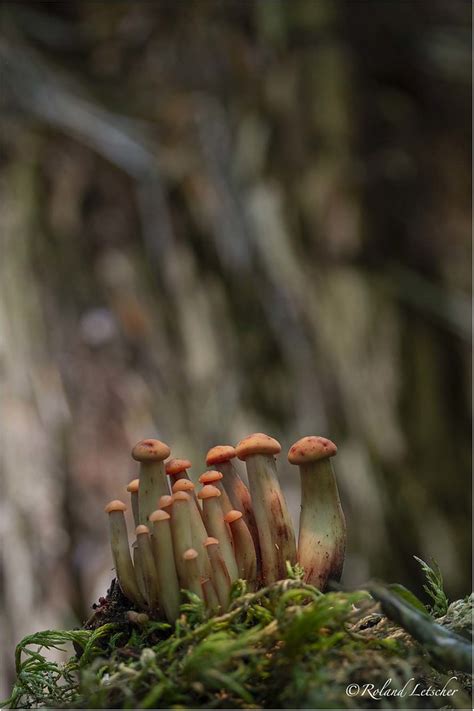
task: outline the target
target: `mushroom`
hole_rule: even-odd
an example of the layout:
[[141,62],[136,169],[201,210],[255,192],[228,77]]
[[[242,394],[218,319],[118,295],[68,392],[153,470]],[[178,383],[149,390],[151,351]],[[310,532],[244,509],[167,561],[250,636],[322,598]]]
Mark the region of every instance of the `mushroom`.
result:
[[127,492],[129,492],[131,497],[131,504],[135,527],[139,525],[139,510],[138,497],[139,483],[139,479],[133,479],[127,486]]
[[167,510],[171,517],[171,508],[173,504],[173,496],[171,495],[164,495],[159,498],[158,503],[158,508]]
[[240,441],[236,448],[237,457],[246,463],[250,489],[258,532],[261,557],[261,572],[264,582],[267,584],[286,577],[286,560],[292,564],[296,563],[296,547],[294,530],[277,475],[275,457],[281,450],[280,444],[273,438],[261,433],[255,433]]
[[166,462],[165,467],[166,474],[174,481],[181,479],[190,479],[187,470],[192,466],[190,461],[187,459],[183,459],[173,458]]
[[334,471],[330,460],[337,452],[337,447],[331,440],[317,436],[309,436],[301,439],[292,445],[288,453],[289,463],[299,466],[301,481],[301,509],[298,548],[298,561],[305,571],[305,580],[323,592],[329,579],[339,580],[342,573],[346,541],[346,527]]
[[162,509],[152,512],[149,519],[153,527],[152,546],[155,561],[161,606],[169,623],[175,622],[179,614],[180,598],[180,588],[176,568],[170,524],[170,515]]
[[201,580],[201,586],[206,606],[211,612],[218,612],[220,607],[220,603],[217,594],[212,578],[205,578]]
[[243,518],[242,512],[235,510],[231,510],[226,515],[224,519],[229,526],[232,534],[234,553],[239,571],[240,577],[248,582],[250,591],[255,588],[257,575],[257,565],[256,554],[252,538],[248,528]]
[[221,506],[224,515],[233,509],[233,507],[229,497],[222,483],[223,475],[220,471],[212,470],[200,475],[199,482],[204,485],[211,484],[218,488],[221,494],[219,499]]
[[207,550],[211,564],[212,570],[212,578],[220,605],[223,611],[227,609],[229,602],[231,588],[232,582],[224,559],[221,552],[218,539],[214,537],[208,537],[204,543],[204,545]]
[[222,554],[232,582],[240,577],[232,546],[232,539],[229,531],[224,519],[222,509],[219,502],[220,492],[215,486],[209,485],[205,485],[198,494],[199,499],[203,500],[203,513],[205,526],[209,535],[218,538],[221,548]]
[[204,593],[201,584],[201,578],[199,570],[198,557],[198,553],[195,549],[191,548],[185,551],[182,555],[183,563],[184,561],[185,579],[185,588],[196,594],[200,599],[204,601]]
[[200,568],[203,569],[203,574],[207,575],[211,574],[208,557],[203,547],[203,541],[207,538],[208,534],[207,530],[203,521],[201,509],[197,501],[194,490],[194,483],[187,479],[180,479],[173,484],[173,493],[183,491],[190,496],[190,514],[191,534],[193,547],[198,551]]
[[182,555],[183,557],[184,552],[192,547],[192,538],[190,508],[191,498],[186,492],[180,491],[173,494],[173,500],[171,520],[171,529],[174,553],[179,582],[181,587],[186,587],[186,573]]
[[170,449],[167,445],[160,441],[155,439],[146,439],[137,443],[132,450],[132,456],[136,461],[140,462],[138,499],[139,503],[139,522],[146,525],[150,514],[155,510],[159,497],[170,493],[167,479],[165,474],[164,461],[170,454]]
[[160,600],[157,576],[151,544],[150,536],[148,527],[144,525],[138,525],[136,529],[137,544],[139,553],[138,562],[141,569],[141,573],[145,586],[147,601],[150,609],[155,612],[160,610]]
[[105,510],[109,517],[110,536],[111,546],[117,578],[121,589],[124,595],[131,601],[141,607],[146,607],[146,601],[140,591],[137,582],[131,558],[126,523],[124,513],[127,507],[124,503],[118,500],[113,500],[106,505]]

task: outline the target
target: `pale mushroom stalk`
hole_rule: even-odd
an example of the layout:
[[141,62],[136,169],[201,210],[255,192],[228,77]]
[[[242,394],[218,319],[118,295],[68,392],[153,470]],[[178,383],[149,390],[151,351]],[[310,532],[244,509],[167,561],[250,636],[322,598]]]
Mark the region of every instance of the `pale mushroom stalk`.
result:
[[237,456],[246,463],[247,470],[255,517],[258,530],[261,558],[261,573],[264,583],[268,584],[287,577],[286,562],[296,563],[296,544],[293,526],[277,475],[275,455],[281,451],[281,446],[276,440],[262,433],[256,433],[242,440],[236,448]]
[[156,510],[150,515],[149,520],[153,527],[152,545],[158,582],[160,602],[168,622],[172,623],[178,618],[181,598],[179,581],[176,569],[170,523],[170,514],[163,510]]
[[141,607],[146,607],[146,601],[140,591],[138,586],[130,552],[127,529],[124,513],[126,507],[124,503],[115,499],[105,506],[105,511],[108,515],[110,531],[110,539],[113,558],[118,581],[123,594],[131,601]]
[[210,612],[218,612],[220,605],[219,599],[213,582],[212,578],[201,578],[201,585],[205,603]]
[[240,511],[236,510],[231,510],[225,517],[225,521],[229,524],[232,536],[234,552],[241,578],[247,581],[249,590],[255,590],[257,575],[257,559],[252,537]]
[[183,555],[188,549],[192,548],[192,537],[190,508],[190,496],[185,492],[177,492],[173,497],[173,501],[171,519],[171,529],[174,553],[179,583],[182,588],[186,588],[186,569],[184,564]]
[[232,461],[236,456],[236,452],[235,448],[229,445],[219,445],[210,449],[206,456],[206,462],[207,466],[212,466],[223,474],[223,486],[228,495],[232,505],[232,509],[241,511],[252,536],[258,557],[259,542],[258,537],[258,532],[250,493],[248,488],[239,475]]
[[197,496],[203,501],[203,511],[205,526],[210,536],[219,539],[221,551],[232,582],[239,578],[239,573],[232,545],[232,539],[227,525],[224,520],[222,509],[219,502],[220,492],[217,488],[211,485],[205,485]]
[[130,494],[131,500],[131,504],[133,516],[135,527],[139,526],[139,508],[138,497],[139,483],[139,479],[133,479],[127,486],[127,490]]
[[157,574],[151,544],[150,534],[147,526],[143,525],[139,525],[136,529],[137,542],[139,554],[138,563],[141,569],[146,591],[147,602],[151,610],[156,612],[160,611],[160,599]]
[[329,578],[338,581],[341,577],[344,561],[346,541],[346,527],[335,476],[330,458],[336,454],[337,448],[333,442],[323,437],[309,436],[299,440],[289,449],[288,458],[290,463],[298,465],[301,479],[301,502],[300,527],[298,545],[298,561],[305,571],[305,581],[313,585],[322,591],[326,588]]
[[136,541],[132,544],[132,550],[133,562],[135,573],[136,578],[139,589],[142,595],[145,600],[147,599],[147,595],[146,584],[143,574],[143,570],[142,566],[140,562],[140,551],[138,546],[138,542]]
[[193,482],[187,479],[179,479],[173,485],[173,495],[179,491],[183,491],[189,495],[190,499],[190,518],[192,545],[194,549],[198,552],[199,562],[199,568],[203,575],[209,577],[211,574],[209,559],[203,546],[204,540],[209,536],[203,521],[200,508],[197,502],[197,498],[195,495],[195,488]]
[[232,584],[226,564],[221,552],[218,539],[209,536],[204,545],[207,550],[211,564],[212,570],[212,578],[218,599],[221,607],[223,611],[227,610],[229,603],[231,586]]
[[184,587],[198,596],[202,600],[204,601],[204,593],[201,584],[201,579],[198,562],[198,554],[196,550],[192,548],[190,548],[183,553],[182,558],[184,563],[185,577],[185,583]]
[[[166,464],[166,473],[169,478],[172,491],[174,485],[177,481],[184,480],[191,482],[192,481],[187,471],[191,466],[190,460],[186,459],[177,459],[175,458],[170,460]],[[192,494],[196,507],[202,519],[202,510],[197,498],[195,491],[193,489]]]
[[168,481],[165,473],[164,460],[170,455],[170,450],[168,446],[159,440],[151,439],[145,439],[136,444],[132,451],[132,456],[136,461],[140,462],[138,500],[139,504],[139,523],[147,525],[149,515],[156,509],[158,500],[161,496],[169,494],[169,490]]

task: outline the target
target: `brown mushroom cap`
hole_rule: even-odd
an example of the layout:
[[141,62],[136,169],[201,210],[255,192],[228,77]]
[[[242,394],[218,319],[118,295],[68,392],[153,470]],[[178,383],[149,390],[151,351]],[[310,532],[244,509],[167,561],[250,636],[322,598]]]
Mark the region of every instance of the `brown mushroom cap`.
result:
[[217,497],[221,496],[221,492],[217,487],[210,485],[206,485],[199,491],[198,496],[199,499],[205,499]]
[[171,449],[166,444],[156,439],[144,439],[137,443],[132,450],[132,458],[137,461],[141,462],[162,461],[169,457]]
[[173,496],[169,495],[164,495],[159,498],[158,503],[158,507],[161,509],[170,507],[173,503]]
[[153,523],[154,522],[165,520],[169,520],[170,516],[167,512],[162,510],[163,509],[158,509],[151,513],[149,517],[149,521]]
[[330,440],[326,438],[318,436],[308,436],[300,439],[291,446],[288,453],[288,461],[292,464],[297,465],[301,465],[327,458],[334,456],[337,452],[337,446]]
[[238,458],[242,460],[246,460],[248,456],[256,454],[271,455],[277,455],[281,450],[281,445],[277,440],[263,433],[254,433],[241,440],[236,447],[236,453]]
[[142,535],[145,534],[149,534],[149,530],[148,527],[142,524],[138,526],[137,526],[135,530],[136,536]]
[[192,466],[190,460],[186,459],[180,459],[174,458],[165,463],[165,470],[167,475],[172,476],[179,474],[188,469]]
[[127,489],[126,490],[131,493],[135,493],[138,492],[139,486],[139,479],[134,479],[127,485]]
[[224,516],[224,520],[229,524],[233,522],[242,518],[243,516],[242,512],[241,512],[237,510],[231,510]]
[[195,487],[194,483],[187,479],[179,479],[173,484],[172,489],[173,493],[180,491],[193,491]]
[[191,548],[189,549],[188,549],[183,553],[182,558],[185,560],[192,560],[197,558],[198,557],[198,553],[195,549]]
[[116,511],[121,511],[123,512],[127,510],[126,506],[122,501],[118,500],[113,500],[107,504],[104,509],[105,513],[110,513]]
[[234,447],[229,445],[219,445],[214,447],[209,450],[206,456],[206,465],[209,466],[229,461],[231,459],[236,457],[236,451]]
[[221,480],[223,478],[223,474],[218,471],[213,470],[202,473],[199,478],[199,482],[203,484],[209,484],[213,482]]
[[179,492],[174,493],[172,499],[173,497],[173,503],[181,501],[190,501],[190,497],[186,492],[182,491],[177,491]]
[[207,537],[203,543],[203,546],[206,547],[210,545],[212,545],[219,544],[219,540],[216,538],[212,537]]

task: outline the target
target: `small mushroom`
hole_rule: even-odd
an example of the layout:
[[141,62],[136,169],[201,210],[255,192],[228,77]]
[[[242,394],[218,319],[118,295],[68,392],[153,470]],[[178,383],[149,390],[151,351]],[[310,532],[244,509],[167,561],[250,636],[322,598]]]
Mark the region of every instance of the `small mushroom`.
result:
[[211,564],[212,570],[212,578],[221,608],[224,612],[229,604],[230,593],[232,584],[230,576],[223,556],[219,544],[219,540],[214,537],[208,537],[204,543],[204,545],[207,550]]
[[208,578],[201,579],[201,586],[206,606],[210,611],[215,613],[219,611],[220,607],[219,599],[216,592],[214,584],[212,578]]
[[223,475],[220,471],[215,470],[211,470],[200,475],[199,482],[204,485],[211,484],[218,488],[221,494],[219,499],[224,515],[233,509],[233,507],[229,497],[222,483]]
[[208,557],[203,547],[203,541],[207,538],[208,534],[207,530],[203,521],[201,509],[198,503],[195,494],[193,482],[187,479],[180,479],[173,484],[173,493],[183,491],[190,496],[190,517],[192,544],[194,549],[198,550],[200,569],[203,569],[205,575],[210,575],[210,567]]
[[305,580],[322,591],[326,588],[328,579],[340,580],[344,562],[346,539],[346,527],[334,471],[330,460],[337,452],[337,447],[332,441],[323,437],[309,436],[301,439],[292,445],[288,453],[289,463],[299,466],[301,481],[301,509],[298,548],[298,561],[305,571]]
[[242,440],[236,448],[237,457],[246,463],[250,489],[259,538],[263,581],[267,584],[286,577],[286,560],[292,564],[296,563],[296,545],[293,525],[281,489],[277,474],[275,457],[282,449],[277,440],[265,434],[255,433]]
[[198,494],[199,499],[203,500],[203,512],[206,529],[210,536],[217,538],[220,542],[221,551],[232,582],[240,577],[232,545],[232,539],[229,531],[227,525],[224,520],[222,509],[219,502],[220,492],[215,486],[209,485],[205,485]]
[[139,553],[138,562],[141,568],[143,581],[144,581],[147,601],[150,609],[156,612],[160,611],[160,598],[157,575],[151,544],[150,536],[148,527],[144,525],[139,525],[136,529],[137,544]]
[[179,582],[181,587],[186,587],[186,573],[183,561],[183,556],[184,552],[192,547],[192,536],[190,507],[191,503],[191,497],[185,492],[181,491],[173,495],[173,500],[171,520],[171,529],[174,553]]
[[201,584],[201,579],[198,561],[198,553],[195,549],[191,548],[182,553],[182,558],[184,563],[185,577],[185,583],[184,587],[199,596],[204,602],[204,593]]
[[172,458],[166,462],[165,467],[166,474],[169,476],[172,482],[176,481],[180,479],[190,479],[187,471],[192,465],[188,459],[184,459]]
[[165,511],[161,509],[155,511],[150,515],[149,520],[153,527],[152,546],[157,574],[159,590],[160,603],[168,622],[172,623],[178,618],[181,597],[180,592],[180,587],[176,568],[170,524],[170,515]]
[[131,601],[141,607],[146,607],[146,601],[140,591],[138,586],[130,552],[127,529],[124,513],[127,507],[124,503],[118,500],[113,500],[106,505],[105,511],[108,515],[109,521],[111,546],[117,578],[121,589],[124,595]]
[[129,492],[131,497],[131,504],[135,527],[139,525],[139,510],[138,497],[139,483],[139,479],[133,479],[127,486],[127,492]]
[[160,497],[169,493],[168,481],[165,474],[164,461],[170,454],[170,449],[167,445],[160,441],[155,439],[146,439],[137,443],[132,450],[132,457],[140,463],[138,500],[139,504],[139,523],[147,525],[149,515],[156,509],[157,503]]
[[171,495],[164,495],[159,498],[158,503],[158,508],[161,509],[166,510],[170,515],[171,517],[171,510],[173,503],[173,496]]
[[234,552],[239,571],[240,577],[248,582],[249,588],[251,590],[255,589],[257,574],[257,563],[255,550],[252,538],[248,528],[243,518],[243,513],[237,510],[232,510],[225,515],[224,519],[229,526],[232,534]]

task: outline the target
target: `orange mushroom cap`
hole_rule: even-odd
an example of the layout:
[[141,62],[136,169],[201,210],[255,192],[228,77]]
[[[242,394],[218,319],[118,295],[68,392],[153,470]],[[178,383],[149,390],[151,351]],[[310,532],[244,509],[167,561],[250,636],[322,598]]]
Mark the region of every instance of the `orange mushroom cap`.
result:
[[158,507],[161,509],[170,507],[173,503],[173,496],[169,495],[164,495],[159,498],[158,503]]
[[135,530],[136,536],[147,534],[149,534],[149,529],[146,525],[140,524],[141,525],[137,526]]
[[211,470],[201,474],[199,478],[199,482],[203,484],[209,484],[213,482],[221,480],[223,478],[223,474],[219,471]]
[[138,478],[129,482],[127,486],[126,490],[131,493],[135,493],[138,492],[139,486],[139,480]]
[[236,451],[234,447],[229,445],[219,445],[212,448],[207,452],[206,459],[206,465],[209,466],[229,461],[231,459],[236,457]]
[[179,474],[186,470],[192,466],[190,460],[186,459],[182,459],[172,458],[165,464],[165,470],[167,475],[172,476]]
[[195,549],[191,548],[189,549],[188,549],[183,553],[182,558],[185,560],[193,560],[197,558],[198,557],[198,553]]
[[172,489],[173,493],[181,491],[193,491],[195,487],[194,483],[187,479],[179,479],[173,484]]
[[229,524],[242,518],[243,515],[241,511],[235,510],[231,510],[224,516],[224,520]]
[[291,446],[288,453],[288,460],[291,464],[300,465],[316,461],[334,456],[337,452],[337,446],[330,440],[326,438],[318,436],[308,436],[300,439]]
[[167,512],[162,510],[163,509],[158,509],[151,513],[149,517],[149,521],[153,523],[158,521],[169,520],[170,516]]
[[190,497],[186,492],[182,491],[177,491],[177,492],[173,494],[173,503],[181,501],[190,501]]
[[122,501],[118,500],[112,500],[105,506],[104,511],[107,513],[111,513],[115,511],[121,511],[123,512],[127,510],[126,506]]
[[211,537],[207,537],[203,543],[203,545],[206,547],[212,545],[219,544],[219,540],[217,538]]
[[221,492],[217,487],[210,485],[205,485],[198,494],[198,499],[205,499],[217,497],[221,496]]
[[272,455],[278,454],[281,450],[281,445],[277,440],[263,433],[254,433],[241,440],[236,447],[236,454],[239,459],[244,460],[248,457],[255,454]]
[[170,455],[170,448],[164,443],[156,439],[144,439],[137,443],[132,450],[132,458],[140,462],[163,461]]

